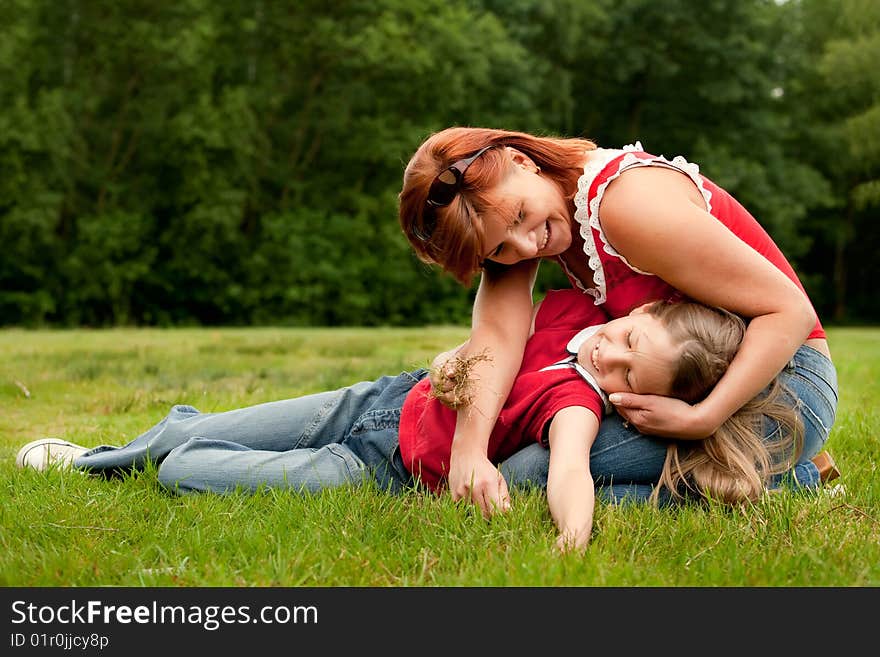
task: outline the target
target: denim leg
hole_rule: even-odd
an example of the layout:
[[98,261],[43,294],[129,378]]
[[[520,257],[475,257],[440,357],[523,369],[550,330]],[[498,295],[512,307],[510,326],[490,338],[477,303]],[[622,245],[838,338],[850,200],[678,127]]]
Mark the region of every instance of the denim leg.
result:
[[[149,460],[160,465],[160,478],[165,485],[181,482],[181,492],[192,490],[226,491],[241,486],[252,489],[262,483],[310,490],[362,480],[368,464],[345,443],[358,419],[385,403],[402,405],[406,393],[422,374],[405,374],[395,377],[383,377],[373,382],[362,382],[342,389],[218,413],[202,413],[190,406],[175,406],[166,418],[127,445],[116,447],[105,445],[91,450],[75,460],[74,466],[95,472],[107,472],[142,467]],[[369,451],[368,458],[382,459]]]
[[362,483],[368,475],[366,465],[343,444],[332,443],[319,448],[300,448],[283,451],[257,450],[238,443],[199,437],[192,437],[169,453],[159,466],[158,481],[166,488],[179,494],[202,492],[229,493],[237,489],[255,491],[261,487],[286,488],[303,492],[312,492],[349,483],[354,484]]
[[101,445],[74,460],[74,466],[96,472],[143,468],[147,462],[161,463],[170,452],[194,437],[225,441],[256,449],[275,451],[289,450],[301,446],[313,447],[340,440],[350,421],[342,417],[336,404],[345,393],[345,388],[287,400],[276,401],[218,413],[202,413],[192,406],[176,404],[166,417],[132,441],[122,446]]
[[[655,486],[651,484],[623,483],[596,487],[596,496],[606,503],[619,505],[634,504],[642,504],[647,502],[652,494]],[[669,506],[676,502],[667,488],[663,487],[658,493],[658,506],[662,507]]]
[[[320,417],[315,417],[309,424],[310,436],[298,442],[296,448],[277,450],[253,448],[239,443],[194,436],[171,451],[160,465],[158,475],[160,483],[171,491],[181,494],[209,491],[223,494],[238,489],[254,491],[264,486],[312,493],[346,484],[358,485],[372,477],[382,489],[394,492],[401,490],[411,479],[399,454],[399,425],[400,413],[407,394],[424,373],[415,372],[358,384],[335,392],[331,404],[321,406]],[[327,436],[335,439],[327,443]],[[313,435],[322,435],[318,441]]]
[[[647,499],[652,489],[651,484],[659,480],[666,454],[666,444],[663,440],[641,434],[630,427],[625,427],[620,416],[613,413],[603,419],[590,453],[590,468],[597,488],[612,487],[608,493],[616,498]],[[500,470],[511,488],[546,487],[549,464],[549,450],[536,443],[520,450],[500,464]],[[631,484],[646,484],[646,486],[635,486]]]
[[801,346],[780,376],[781,381],[787,386],[797,400],[804,431],[803,448],[796,465],[789,473],[774,478],[773,487],[780,485],[784,482],[793,480],[796,486],[815,489],[821,484],[818,469],[810,460],[823,449],[835,420],[838,401],[838,386],[836,370],[833,364],[826,356],[808,346]]

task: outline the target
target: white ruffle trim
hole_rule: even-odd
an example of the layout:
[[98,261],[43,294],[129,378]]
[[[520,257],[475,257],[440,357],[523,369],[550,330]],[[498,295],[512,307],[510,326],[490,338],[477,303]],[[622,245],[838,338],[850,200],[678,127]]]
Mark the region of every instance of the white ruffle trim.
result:
[[[596,306],[606,302],[606,287],[604,271],[591,228],[595,228],[600,237],[604,251],[608,254],[619,258],[632,270],[640,274],[654,275],[633,266],[609,244],[599,221],[599,207],[604,194],[609,184],[619,177],[626,169],[641,166],[665,166],[679,171],[687,175],[695,184],[703,197],[707,211],[711,213],[711,192],[706,189],[697,164],[688,162],[683,156],[677,156],[670,161],[663,156],[654,156],[649,159],[642,159],[631,153],[637,151],[641,153],[644,149],[639,141],[619,149],[599,149],[584,167],[584,173],[578,178],[578,190],[575,196],[575,219],[579,225],[579,232],[584,242],[584,252],[593,275],[594,287],[588,288],[573,274],[561,259],[564,270],[576,283],[579,289],[593,297]],[[624,153],[618,164],[617,170],[600,185],[593,199],[588,202],[589,189],[594,180],[609,162]]]

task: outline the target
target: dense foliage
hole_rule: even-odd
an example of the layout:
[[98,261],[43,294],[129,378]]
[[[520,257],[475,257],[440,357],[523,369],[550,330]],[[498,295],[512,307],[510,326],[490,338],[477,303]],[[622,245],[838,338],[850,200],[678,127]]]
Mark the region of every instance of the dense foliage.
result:
[[[697,3],[687,0],[295,0],[1,0],[0,22],[0,325],[234,324],[365,325],[467,322],[473,292],[415,260],[398,227],[395,204],[404,164],[419,142],[433,131],[458,123],[592,137],[608,147],[640,140],[649,151],[688,157],[747,204],[793,260],[826,321],[877,321],[880,317],[873,281],[878,277],[880,173],[880,7],[873,0],[717,0]],[[544,287],[564,282],[556,268],[543,267],[539,284]]]

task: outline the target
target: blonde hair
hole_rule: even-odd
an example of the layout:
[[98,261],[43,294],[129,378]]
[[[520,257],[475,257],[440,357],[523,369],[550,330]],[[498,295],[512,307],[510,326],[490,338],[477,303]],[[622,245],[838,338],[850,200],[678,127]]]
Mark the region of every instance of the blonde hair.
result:
[[[453,127],[435,133],[423,142],[407,164],[399,197],[399,219],[402,230],[421,261],[439,265],[460,283],[467,286],[482,266],[481,255],[484,251],[482,213],[494,207],[494,199],[488,194],[507,174],[511,165],[509,159],[502,156],[502,148],[488,150],[468,167],[459,192],[449,205],[441,208],[429,208],[426,202],[431,184],[438,174],[458,160],[470,156],[485,146],[512,147],[526,155],[540,168],[542,175],[554,181],[572,202],[572,216],[574,211],[573,200],[587,151],[595,149],[597,144],[589,140],[577,138],[541,137],[521,132],[485,128]],[[435,220],[436,224],[429,239],[422,239],[426,224]]]
[[[773,475],[784,473],[792,467],[801,451],[803,438],[802,424],[792,397],[777,377],[759,396],[747,403],[735,413],[711,436],[703,440],[670,441],[659,483],[651,497],[656,504],[661,489],[665,487],[673,497],[680,499],[691,493],[730,504],[757,499],[762,495]],[[725,310],[693,302],[676,303],[661,301],[653,304],[648,310],[669,330],[674,343],[681,347],[678,369],[674,374],[671,395],[693,404],[705,398],[724,373],[736,354],[744,336],[746,325],[741,318]],[[764,427],[768,421],[776,426],[770,440],[764,439]]]

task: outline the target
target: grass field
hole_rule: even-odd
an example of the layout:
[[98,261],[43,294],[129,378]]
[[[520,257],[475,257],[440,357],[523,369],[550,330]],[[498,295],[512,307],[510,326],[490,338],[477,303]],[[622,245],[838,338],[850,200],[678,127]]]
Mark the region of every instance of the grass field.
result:
[[511,512],[485,522],[471,507],[423,494],[387,495],[370,488],[332,490],[310,498],[276,491],[250,495],[177,497],[162,491],[150,470],[118,482],[57,471],[42,473],[15,469],[14,457],[21,444],[43,436],[60,436],[85,445],[122,444],[163,417],[171,405],[184,402],[205,411],[218,411],[327,389],[428,364],[433,355],[465,338],[466,329],[209,329],[0,332],[0,586],[879,586],[880,578],[880,329],[831,328],[830,341],[840,380],[841,404],[829,446],[843,472],[844,496],[781,494],[744,509],[690,506],[674,509],[597,506],[593,543],[585,556],[559,555],[554,550],[555,531],[542,492],[515,493]]

